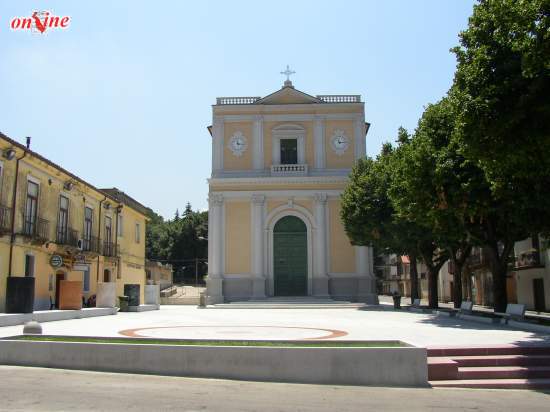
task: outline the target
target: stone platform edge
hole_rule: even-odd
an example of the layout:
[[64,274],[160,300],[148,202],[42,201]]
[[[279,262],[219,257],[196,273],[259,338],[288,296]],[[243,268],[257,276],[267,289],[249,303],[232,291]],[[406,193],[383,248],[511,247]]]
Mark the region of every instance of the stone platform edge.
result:
[[16,314],[0,313],[0,327],[20,325],[33,320],[39,322],[45,322],[63,320],[76,319],[101,316],[116,315],[118,311],[118,308],[99,308],[85,308],[78,310],[58,310],[36,311],[34,313],[24,314],[20,313]]
[[161,305],[157,304],[142,304],[138,306],[129,306],[128,308],[128,312],[143,312],[148,311],[159,310]]
[[199,346],[140,344],[10,340],[5,338],[0,341],[0,364],[111,372],[154,374],[161,375],[263,381],[343,385],[359,385],[413,387],[428,387],[427,348],[409,347],[370,347],[366,348],[350,347],[297,347]]

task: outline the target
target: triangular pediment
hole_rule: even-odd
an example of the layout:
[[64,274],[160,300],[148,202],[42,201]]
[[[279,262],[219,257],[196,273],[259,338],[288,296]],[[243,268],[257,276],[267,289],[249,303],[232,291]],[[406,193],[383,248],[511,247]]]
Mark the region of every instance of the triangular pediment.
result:
[[254,104],[276,105],[295,104],[307,104],[324,103],[319,99],[300,91],[290,86],[286,86],[281,89],[255,102]]

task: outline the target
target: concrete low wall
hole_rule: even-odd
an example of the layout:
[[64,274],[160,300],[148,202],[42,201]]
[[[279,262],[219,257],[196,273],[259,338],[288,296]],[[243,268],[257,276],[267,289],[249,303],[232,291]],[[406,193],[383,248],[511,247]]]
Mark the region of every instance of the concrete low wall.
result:
[[113,308],[117,306],[116,286],[116,282],[106,282],[97,284],[96,305],[99,308]]
[[153,345],[102,343],[89,343],[0,340],[0,364],[86,370],[232,379],[262,381],[356,385],[407,386],[427,386],[427,353],[425,348],[408,347],[394,348],[332,348],[232,347]]
[[160,286],[158,285],[145,285],[144,290],[144,296],[145,304],[148,305],[159,305],[160,303]]
[[550,335],[550,326],[543,325],[526,322],[518,321],[510,319],[506,321],[503,319],[508,326],[516,328],[533,332],[541,333]]
[[199,305],[200,301],[200,297],[198,296],[186,296],[182,297],[161,297],[160,302],[161,305]]
[[37,311],[31,314],[8,314],[0,313],[0,327],[5,326],[11,326],[23,324],[29,321],[34,320],[40,322],[45,322],[92,317],[101,316],[113,315],[117,314],[117,308],[84,308],[80,310],[59,310]]
[[157,304],[141,304],[143,305],[135,306],[129,306],[128,308],[128,312],[144,312],[148,311],[159,310],[161,305]]

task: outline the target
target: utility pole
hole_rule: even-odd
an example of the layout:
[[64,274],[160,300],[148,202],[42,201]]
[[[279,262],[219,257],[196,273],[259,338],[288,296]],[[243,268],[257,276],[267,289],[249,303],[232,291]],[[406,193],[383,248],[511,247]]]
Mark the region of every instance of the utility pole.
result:
[[199,259],[197,258],[195,258],[195,277],[196,283],[195,281],[196,287],[198,287],[198,263]]

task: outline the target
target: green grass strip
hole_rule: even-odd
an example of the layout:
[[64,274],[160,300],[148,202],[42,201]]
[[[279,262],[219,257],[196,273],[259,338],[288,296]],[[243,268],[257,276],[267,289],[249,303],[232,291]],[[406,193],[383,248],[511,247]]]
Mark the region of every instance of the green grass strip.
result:
[[264,341],[242,340],[182,340],[160,339],[122,338],[109,338],[62,336],[48,336],[26,335],[8,338],[10,340],[35,341],[58,342],[93,343],[110,343],[133,344],[166,345],[199,346],[235,346],[266,347],[341,347],[345,348],[350,347],[358,347],[362,348],[377,347],[405,347],[409,345],[396,341],[298,341],[294,342],[288,341]]

